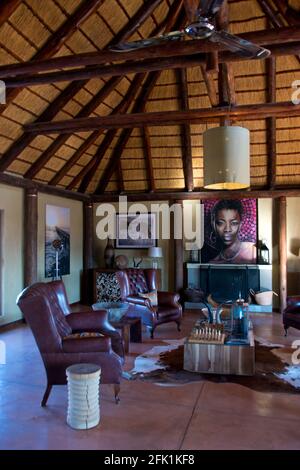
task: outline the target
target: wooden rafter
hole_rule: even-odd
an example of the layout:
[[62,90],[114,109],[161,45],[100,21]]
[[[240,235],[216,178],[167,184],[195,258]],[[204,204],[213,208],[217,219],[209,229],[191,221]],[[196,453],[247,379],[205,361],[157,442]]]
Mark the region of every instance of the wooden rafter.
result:
[[[83,178],[80,185],[79,190],[81,192],[85,192],[88,187],[98,168],[107,151],[113,140],[118,130],[116,129],[111,132],[107,133],[103,141],[99,147],[95,155],[91,160],[84,170],[85,170],[82,175]],[[129,88],[127,93],[119,105],[115,109],[112,114],[113,115],[120,113],[126,113],[132,104],[141,85],[145,77],[143,73],[136,75]]]
[[[56,114],[81,90],[83,86],[87,84],[89,80],[81,80],[76,83],[70,83],[55,99],[39,117],[35,122],[41,122],[53,119]],[[0,171],[5,171],[15,159],[33,140],[34,136],[23,134],[17,141],[12,144],[2,157],[0,161]],[[136,29],[141,25],[143,18],[145,22],[145,6],[142,5],[135,16],[135,21]],[[66,21],[69,21],[70,33],[71,35],[74,31],[73,24],[78,25],[78,10]],[[119,37],[121,41],[129,38],[127,31],[123,28],[123,35]],[[58,40],[61,36],[60,29],[54,34],[57,34]],[[66,29],[63,24],[64,36],[67,40]],[[150,12],[152,8],[150,2],[147,3]],[[133,25],[131,22],[130,30],[132,31]],[[111,41],[108,45],[112,45],[113,41]],[[92,2],[85,2],[88,3],[92,6]],[[53,35],[51,40],[53,45]]]
[[290,7],[287,1],[279,0],[274,0],[274,2],[282,16],[286,19],[289,24],[298,25],[300,25],[300,13]]
[[[104,0],[91,0],[87,2],[83,1],[76,10],[50,38],[46,42],[42,47],[34,56],[32,60],[39,60],[46,59],[54,55],[79,26],[81,24],[102,4]],[[6,100],[8,104],[14,99],[15,99],[21,90],[20,89],[16,90],[9,90],[6,97]]]
[[[270,24],[276,29],[278,29],[284,26],[285,24],[281,16],[278,15],[272,4],[269,0],[258,0],[260,6],[262,10],[265,14],[268,19]],[[300,63],[300,56],[296,55],[297,58]]]
[[[79,191],[83,192],[87,189],[105,154],[117,132],[118,131],[107,133],[107,134],[103,142],[96,153],[95,157],[90,161],[86,168],[83,169],[73,180],[68,187],[68,189],[74,188],[81,181],[79,188]],[[114,114],[120,112],[126,112],[132,101],[136,93],[144,78],[144,75],[139,74],[135,78],[124,100],[124,108],[121,104],[122,110],[119,106],[114,112]],[[174,13],[174,17],[169,13],[166,18],[166,21],[162,27],[167,32],[171,29],[175,21],[177,21],[178,15],[182,2],[175,2],[170,11]]]
[[[131,135],[132,129],[124,129],[121,134],[116,145],[114,150],[104,171],[95,192],[98,193],[104,192],[107,185],[111,177],[115,170],[122,155],[122,153]],[[147,100],[153,89],[160,75],[160,72],[154,72],[149,74],[143,85],[142,89],[136,101],[132,110],[132,113],[139,113],[141,109],[144,109],[144,104]]]
[[[180,68],[193,67],[206,64],[206,56],[203,54],[194,54],[186,57],[178,56],[156,59],[145,59],[141,61],[129,61],[124,63],[66,71],[39,74],[18,78],[6,79],[6,87],[11,88],[26,87],[38,85],[45,85],[58,82],[85,80],[89,80],[93,78],[102,78],[135,73],[141,73],[160,70]],[[292,55],[300,53],[300,42],[293,42],[291,44],[271,45],[267,45],[273,55]],[[223,52],[219,54],[219,63],[236,62],[241,62],[249,59],[230,52]]]
[[184,123],[196,124],[202,122],[216,122],[219,118],[227,116],[233,120],[240,119],[263,119],[269,117],[275,117],[300,116],[300,105],[296,105],[289,101],[288,102],[270,103],[262,103],[250,105],[243,105],[232,108],[226,107],[220,107],[201,109],[191,109],[188,111],[168,111],[145,113],[140,113],[134,108],[132,114],[107,116],[99,117],[34,124],[27,124],[25,127],[26,131],[38,134],[68,133],[89,131],[98,129],[142,127],[146,125],[152,125],[157,126],[162,124],[173,125]]
[[102,131],[94,131],[83,143],[75,152],[72,156],[64,165],[54,176],[50,181],[49,183],[50,185],[54,185],[58,184],[61,180],[67,173],[78,161],[81,157],[81,156],[85,154],[90,147],[94,144],[97,139],[102,133]]
[[[146,58],[158,59],[168,57],[182,56],[218,51],[226,51],[226,47],[221,46],[217,47],[214,43],[203,40],[190,40],[178,42],[174,48],[174,42],[168,42],[159,46],[153,46],[120,53],[106,49],[100,52],[85,53],[54,58],[49,60],[37,61],[32,61],[20,64],[5,65],[0,67],[0,78],[3,79],[20,75],[31,74],[57,69],[72,67],[81,67],[104,64],[109,62],[113,62],[142,60]],[[269,29],[238,34],[241,38],[255,43],[255,44],[268,47],[278,45],[286,46],[291,43],[295,43],[300,40],[300,32],[298,26],[291,26],[278,29],[279,30]],[[234,60],[235,55],[239,61],[240,59],[236,54],[231,54],[230,60]],[[290,53],[288,47],[287,52]]]
[[73,189],[81,182],[78,192],[85,192],[94,174],[94,168],[97,168],[101,162],[106,152],[111,144],[116,133],[116,129],[114,129],[107,132],[103,140],[97,150],[95,155],[89,162],[73,179],[69,184],[66,189],[69,190]]
[[[236,105],[236,100],[233,69],[231,63],[221,63],[219,67],[219,76],[218,80],[219,86],[219,105],[224,105],[228,104],[232,106]],[[216,16],[216,21],[219,29],[227,31],[229,26],[229,21],[228,4],[227,0],[225,0]]]
[[[80,118],[89,116],[105,99],[115,88],[120,81],[122,77],[112,77],[103,87],[79,112],[76,117]],[[53,142],[39,157],[25,174],[25,177],[30,179],[34,178],[37,174],[45,165],[50,159],[67,140],[69,136],[62,136],[57,137]]]
[[22,2],[22,0],[3,0],[0,5],[0,27],[5,23],[17,8]]
[[152,153],[149,130],[147,126],[144,126],[141,131],[142,132],[143,146],[144,153],[146,165],[147,175],[148,179],[149,191],[152,192],[156,190],[154,175],[152,157]]
[[[191,137],[190,132],[190,124],[183,124],[181,127],[182,151],[183,168],[185,184],[187,191],[193,191],[194,187],[193,178],[192,153]],[[186,69],[180,69],[176,71],[179,88],[180,108],[185,111],[189,111],[188,95],[187,74]]]

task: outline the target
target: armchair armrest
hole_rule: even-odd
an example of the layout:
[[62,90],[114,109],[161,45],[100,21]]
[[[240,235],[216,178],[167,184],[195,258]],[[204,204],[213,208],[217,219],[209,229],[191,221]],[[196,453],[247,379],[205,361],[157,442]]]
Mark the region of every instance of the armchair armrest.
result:
[[132,304],[148,308],[148,309],[152,310],[152,307],[150,303],[149,299],[137,296],[135,296],[131,295],[131,296],[126,297],[126,301],[131,304]]
[[110,338],[102,336],[104,337],[94,337],[90,338],[86,337],[73,339],[75,338],[69,337],[64,338],[62,344],[63,352],[70,353],[79,353],[102,352],[109,352],[111,348]]
[[180,295],[177,293],[162,291],[158,291],[158,305],[166,305],[175,307],[179,307],[180,305],[179,303]]
[[71,327],[73,331],[100,331],[104,326],[107,320],[107,314],[106,310],[100,310],[96,311],[92,311],[71,313],[65,316],[66,320]]

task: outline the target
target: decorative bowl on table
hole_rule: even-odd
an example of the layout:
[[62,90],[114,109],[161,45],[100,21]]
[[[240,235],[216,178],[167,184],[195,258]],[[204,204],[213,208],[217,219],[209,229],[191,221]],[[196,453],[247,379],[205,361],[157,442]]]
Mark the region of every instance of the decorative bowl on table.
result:
[[93,310],[100,310],[104,309],[107,310],[108,314],[108,321],[113,322],[119,322],[125,316],[127,312],[129,307],[129,303],[119,302],[99,302],[92,305]]

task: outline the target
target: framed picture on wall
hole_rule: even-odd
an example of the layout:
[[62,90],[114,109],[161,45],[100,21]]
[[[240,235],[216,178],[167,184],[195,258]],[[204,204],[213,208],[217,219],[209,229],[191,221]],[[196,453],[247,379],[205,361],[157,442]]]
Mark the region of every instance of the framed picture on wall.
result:
[[157,242],[157,238],[156,229],[157,231],[156,217],[156,213],[150,213],[132,214],[116,214],[116,248],[135,248],[142,249],[156,246]]
[[213,264],[257,264],[257,200],[253,198],[246,198],[244,199],[221,199],[223,200],[212,199],[204,201],[204,244],[201,250],[201,262]]
[[46,218],[45,241],[45,277],[50,279],[50,277],[55,279],[61,277],[61,276],[70,274],[70,209],[63,207],[50,205],[46,204]]

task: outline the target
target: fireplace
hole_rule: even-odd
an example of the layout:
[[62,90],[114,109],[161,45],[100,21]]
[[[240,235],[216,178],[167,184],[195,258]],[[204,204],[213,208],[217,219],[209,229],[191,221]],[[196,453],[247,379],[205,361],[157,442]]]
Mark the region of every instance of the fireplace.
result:
[[210,266],[200,267],[200,285],[206,295],[211,294],[214,300],[218,302],[218,303],[230,300],[234,301],[241,295],[244,300],[248,298],[250,288],[256,291],[260,290],[260,273],[257,266],[249,267],[251,266],[240,265],[230,266],[228,265],[224,266],[208,265]]

